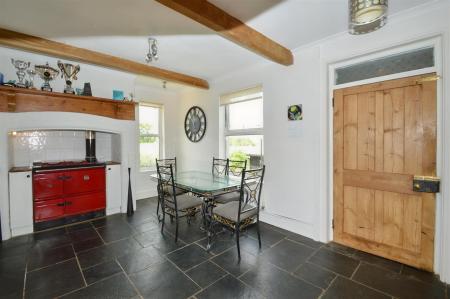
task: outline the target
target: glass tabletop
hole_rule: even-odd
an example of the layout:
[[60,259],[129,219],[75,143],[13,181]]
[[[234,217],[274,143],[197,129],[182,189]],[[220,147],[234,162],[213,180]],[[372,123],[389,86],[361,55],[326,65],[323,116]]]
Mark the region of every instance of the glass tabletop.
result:
[[[241,183],[240,178],[236,177],[228,176],[214,176],[211,172],[193,171],[187,171],[183,172],[178,172],[174,177],[174,181],[176,186],[193,192],[202,193],[210,193],[228,190],[231,189],[238,188]],[[158,178],[157,173],[150,175],[154,178]]]

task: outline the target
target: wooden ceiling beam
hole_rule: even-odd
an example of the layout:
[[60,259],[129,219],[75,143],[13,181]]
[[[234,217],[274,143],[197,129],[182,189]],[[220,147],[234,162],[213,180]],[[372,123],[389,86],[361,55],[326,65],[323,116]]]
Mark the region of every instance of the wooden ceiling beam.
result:
[[283,65],[293,65],[293,56],[290,50],[286,48],[250,27],[238,19],[230,15],[221,9],[205,0],[155,0],[158,2],[182,14],[215,31],[222,36],[233,42],[273,61]]
[[0,28],[0,45],[16,48],[32,52],[40,53],[61,58],[87,63],[127,72],[156,78],[185,85],[192,86],[204,89],[209,89],[209,85],[207,81],[202,79],[187,75],[139,63],[133,61],[102,53],[69,45],[62,43],[34,36],[16,32]]

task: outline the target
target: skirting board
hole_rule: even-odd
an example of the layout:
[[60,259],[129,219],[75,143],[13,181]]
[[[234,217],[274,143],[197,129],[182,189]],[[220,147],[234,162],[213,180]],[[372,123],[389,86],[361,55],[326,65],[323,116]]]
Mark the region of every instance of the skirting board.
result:
[[260,214],[260,220],[267,223],[281,228],[292,232],[298,234],[300,234],[306,237],[316,240],[315,234],[314,233],[314,229],[312,225],[293,219],[269,213],[261,209]]

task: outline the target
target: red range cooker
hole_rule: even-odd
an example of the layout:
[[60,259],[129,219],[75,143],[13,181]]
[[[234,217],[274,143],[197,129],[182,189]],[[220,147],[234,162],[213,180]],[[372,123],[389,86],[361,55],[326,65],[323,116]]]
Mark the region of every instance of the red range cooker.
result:
[[34,210],[34,222],[39,223],[91,212],[100,211],[106,209],[106,194],[105,163],[81,161],[61,161],[59,162],[42,162],[33,164],[33,188]]

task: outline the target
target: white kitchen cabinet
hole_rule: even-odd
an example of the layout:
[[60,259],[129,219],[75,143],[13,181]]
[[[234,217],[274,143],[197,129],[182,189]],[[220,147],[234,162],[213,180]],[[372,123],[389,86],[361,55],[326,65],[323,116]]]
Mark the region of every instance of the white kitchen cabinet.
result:
[[113,214],[120,213],[121,209],[122,201],[122,189],[121,184],[122,186],[121,177],[121,165],[106,165],[106,214],[109,215]]
[[33,203],[32,180],[32,171],[27,171],[25,172],[10,172],[9,175],[10,222],[11,231],[12,237],[32,233],[33,231]]

